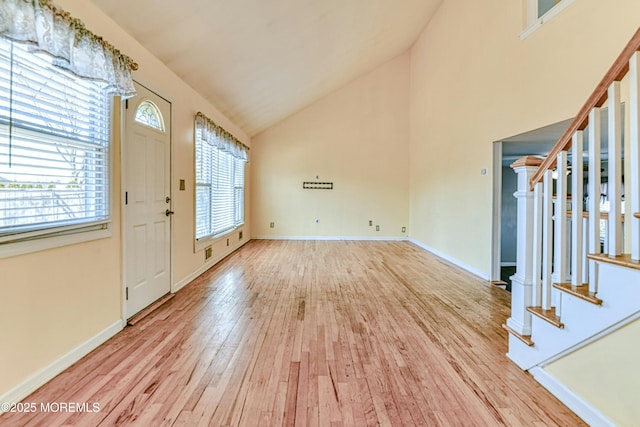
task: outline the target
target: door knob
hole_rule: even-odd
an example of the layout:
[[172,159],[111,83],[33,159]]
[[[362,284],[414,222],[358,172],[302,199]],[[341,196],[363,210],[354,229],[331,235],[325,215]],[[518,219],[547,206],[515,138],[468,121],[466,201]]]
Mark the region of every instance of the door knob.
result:
[[169,209],[166,209],[165,214],[167,217],[174,214],[174,212]]

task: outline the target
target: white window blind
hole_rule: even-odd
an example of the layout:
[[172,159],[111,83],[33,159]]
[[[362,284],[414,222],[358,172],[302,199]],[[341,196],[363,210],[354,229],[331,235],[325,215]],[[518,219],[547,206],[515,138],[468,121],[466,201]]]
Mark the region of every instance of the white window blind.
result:
[[[196,239],[200,239],[220,235],[236,228],[244,223],[244,170],[246,160],[233,154],[223,148],[224,144],[217,144],[213,141],[208,141],[203,137],[204,133],[196,120]],[[208,133],[209,139],[213,135]]]
[[4,243],[63,232],[105,227],[109,220],[109,144],[111,100],[102,83],[80,78],[53,65],[51,56],[29,52],[29,46],[0,39],[0,243]]

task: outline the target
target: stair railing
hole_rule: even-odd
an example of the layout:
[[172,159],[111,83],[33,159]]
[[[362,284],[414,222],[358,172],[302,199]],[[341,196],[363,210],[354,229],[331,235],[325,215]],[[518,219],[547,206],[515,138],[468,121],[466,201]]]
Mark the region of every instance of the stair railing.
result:
[[[598,290],[598,257],[623,257],[622,180],[622,118],[621,79],[628,78],[629,151],[624,156],[629,165],[630,176],[625,178],[624,198],[632,214],[627,216],[626,224],[630,229],[630,260],[637,262],[640,258],[640,108],[640,32],[639,28],[545,159],[529,156],[518,160],[512,166],[518,176],[517,207],[517,249],[516,272],[512,279],[512,313],[505,326],[515,336],[531,345],[531,312],[559,321],[562,310],[558,286],[588,287],[588,293],[594,296]],[[607,220],[605,242],[601,241],[601,166],[602,160],[601,109],[607,107],[608,134],[606,139],[608,170],[608,196],[610,204]],[[587,198],[583,201],[584,169],[586,165]],[[571,200],[568,194],[569,158],[571,162]],[[588,141],[587,154],[583,153],[585,136]]]

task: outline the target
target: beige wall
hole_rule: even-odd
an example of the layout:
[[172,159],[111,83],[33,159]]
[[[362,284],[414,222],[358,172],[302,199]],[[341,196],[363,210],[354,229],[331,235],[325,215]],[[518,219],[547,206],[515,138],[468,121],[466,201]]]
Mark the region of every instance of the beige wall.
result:
[[640,321],[636,321],[615,332],[545,367],[550,374],[583,399],[619,426],[637,426],[640,419],[640,405],[638,405],[638,386],[640,382],[640,372],[637,361],[640,350],[638,339],[640,335]]
[[[490,0],[486,1],[446,0],[411,50],[410,201],[411,237],[487,275],[490,271],[492,196],[492,142],[573,117],[637,28],[640,5],[636,0],[605,2],[598,0],[576,1],[526,39],[520,40],[519,35],[522,29],[522,3],[517,1]],[[487,177],[480,174],[482,167],[489,170]]]
[[[252,205],[247,214],[246,236],[318,236],[401,237],[400,227],[407,226],[410,236],[479,271],[489,271],[492,175],[481,176],[481,168],[491,169],[491,142],[573,116],[639,24],[640,3],[635,0],[579,0],[524,41],[520,41],[522,10],[520,2],[497,0],[482,1],[447,0],[411,50],[254,137],[248,179]],[[20,383],[121,318],[121,264],[120,213],[117,203],[114,209],[114,234],[112,238],[0,260],[1,279],[0,318],[3,334],[0,355],[0,395]],[[248,144],[249,138],[86,0],[57,0],[59,4],[141,64],[134,78],[170,101],[173,109],[172,163],[173,227],[173,284],[180,284],[204,267],[202,252],[193,253],[193,115],[200,110]],[[120,200],[119,138],[114,145],[114,200]],[[316,179],[335,183],[335,190],[301,190],[302,181]],[[578,376],[558,361],[553,373],[572,383]],[[227,251],[225,240],[214,246],[214,260]],[[623,364],[611,367],[613,378],[621,378]],[[186,179],[187,191],[178,191],[178,179]],[[381,226],[380,233],[367,225],[370,219]]]
[[[114,203],[113,236],[109,238],[0,260],[0,284],[2,291],[0,302],[0,323],[3,332],[0,354],[0,395],[22,383],[39,371],[121,319],[122,291],[120,220],[120,155],[118,118],[114,135],[113,195]],[[140,69],[133,74],[134,78],[172,103],[172,190],[174,215],[172,225],[172,285],[180,285],[205,267],[203,252],[194,253],[193,245],[194,221],[193,123],[195,113],[200,110],[250,146],[248,136],[219,113],[217,109],[183,82],[89,2],[82,0],[60,0],[56,3],[84,22],[88,29],[102,36],[140,64]],[[226,239],[214,245],[214,260],[241,243],[235,234],[231,238],[231,246],[227,248]],[[181,178],[186,180],[186,191],[178,191],[178,183]],[[250,229],[246,225],[244,235],[250,235]],[[247,210],[246,224],[251,221]]]
[[[402,236],[401,227],[408,227],[408,185],[409,55],[405,53],[254,137],[252,152],[252,224],[253,236],[342,236],[368,238]],[[334,190],[302,190],[302,181],[315,181],[334,182]],[[380,232],[375,232],[375,225],[380,225]],[[275,223],[275,228],[269,228],[270,221]],[[368,225],[368,220],[373,220],[373,228]]]

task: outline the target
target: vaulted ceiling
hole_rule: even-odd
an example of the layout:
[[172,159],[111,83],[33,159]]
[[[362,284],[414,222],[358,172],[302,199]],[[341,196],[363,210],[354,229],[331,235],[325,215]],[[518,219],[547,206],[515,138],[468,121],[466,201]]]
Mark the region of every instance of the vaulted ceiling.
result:
[[185,81],[251,136],[256,134],[403,52],[410,47],[427,24],[443,0],[129,0],[92,0],[101,9]]

